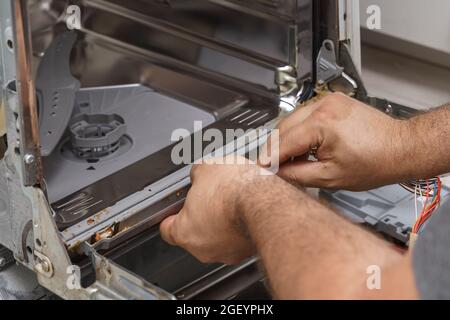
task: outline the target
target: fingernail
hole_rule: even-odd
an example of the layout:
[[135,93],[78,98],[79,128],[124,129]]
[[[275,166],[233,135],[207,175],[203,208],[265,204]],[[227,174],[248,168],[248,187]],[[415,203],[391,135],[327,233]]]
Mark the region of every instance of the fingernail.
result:
[[271,163],[271,157],[268,156],[267,152],[263,150],[259,156],[258,159],[257,163],[262,167],[270,167]]

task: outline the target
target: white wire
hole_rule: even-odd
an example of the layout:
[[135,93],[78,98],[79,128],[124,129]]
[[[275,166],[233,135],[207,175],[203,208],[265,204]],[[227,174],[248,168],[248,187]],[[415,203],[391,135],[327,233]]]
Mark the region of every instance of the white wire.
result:
[[419,220],[418,219],[418,212],[417,197],[418,197],[417,194],[417,185],[415,185],[414,194],[415,211],[415,221]]
[[420,195],[421,193],[420,199],[422,203],[422,211],[425,207],[424,197],[421,195],[423,194],[421,186],[419,184]]

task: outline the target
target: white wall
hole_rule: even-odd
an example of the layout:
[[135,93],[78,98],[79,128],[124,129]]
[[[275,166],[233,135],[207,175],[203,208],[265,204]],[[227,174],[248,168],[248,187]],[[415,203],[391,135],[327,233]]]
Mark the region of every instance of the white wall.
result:
[[[360,18],[362,29],[361,37],[363,42],[362,59],[363,65],[362,77],[370,95],[386,98],[391,101],[415,108],[427,108],[444,104],[450,102],[450,0],[360,0]],[[381,10],[381,30],[373,31],[366,29],[368,15],[366,11],[370,5],[378,5]]]
[[366,9],[371,5],[379,5],[381,9],[381,30],[378,32],[392,36],[421,45],[425,47],[450,54],[450,0],[360,0],[361,24],[363,28],[366,26],[367,16]]

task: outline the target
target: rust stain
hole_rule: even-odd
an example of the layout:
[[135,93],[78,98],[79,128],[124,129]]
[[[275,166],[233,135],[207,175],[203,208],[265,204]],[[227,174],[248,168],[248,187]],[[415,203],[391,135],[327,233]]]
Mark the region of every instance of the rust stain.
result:
[[95,242],[97,242],[104,239],[112,237],[114,234],[114,230],[113,226],[109,227],[108,228],[96,233],[95,236]]
[[73,252],[77,251],[80,246],[82,242],[79,240],[77,241],[68,248],[69,250]]

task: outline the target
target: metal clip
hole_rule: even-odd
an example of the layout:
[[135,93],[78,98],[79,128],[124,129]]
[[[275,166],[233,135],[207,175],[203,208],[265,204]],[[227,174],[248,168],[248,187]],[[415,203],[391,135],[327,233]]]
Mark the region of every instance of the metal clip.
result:
[[335,47],[333,41],[329,40],[325,40],[323,43],[318,55],[317,62],[317,81],[319,85],[323,85],[339,78],[343,78],[352,86],[353,90],[357,90],[358,86],[357,82],[347,74],[344,72],[344,68],[338,65],[336,58],[336,54]]
[[49,258],[40,252],[35,250],[34,253],[35,257],[36,257],[38,262],[35,266],[35,270],[39,273],[48,278],[50,278],[53,276],[54,272],[53,266]]

